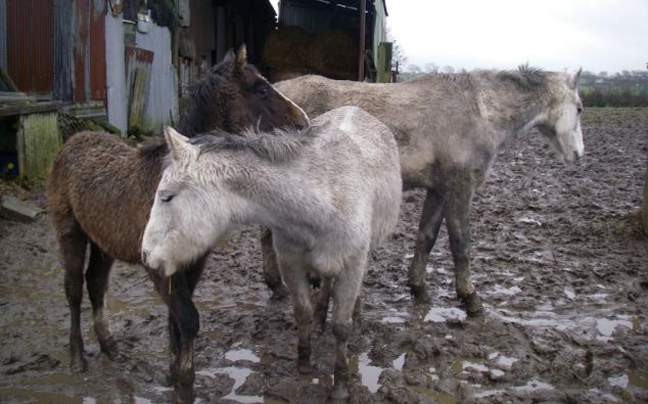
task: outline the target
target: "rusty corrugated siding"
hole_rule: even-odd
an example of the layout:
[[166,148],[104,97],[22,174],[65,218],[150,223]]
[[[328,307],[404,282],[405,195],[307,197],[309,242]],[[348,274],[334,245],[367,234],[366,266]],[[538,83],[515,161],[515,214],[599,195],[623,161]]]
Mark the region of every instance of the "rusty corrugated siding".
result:
[[105,35],[105,1],[101,6],[97,1],[93,1],[91,9],[90,30],[90,91],[92,100],[106,100],[106,58]]
[[7,61],[9,74],[20,90],[26,92],[47,95],[51,95],[53,84],[53,0],[6,0],[7,16]]

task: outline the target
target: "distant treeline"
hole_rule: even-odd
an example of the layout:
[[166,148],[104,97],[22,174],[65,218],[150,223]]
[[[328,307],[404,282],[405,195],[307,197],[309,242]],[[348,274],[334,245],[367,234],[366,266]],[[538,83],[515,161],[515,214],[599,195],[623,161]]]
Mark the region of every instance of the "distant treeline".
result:
[[604,72],[597,74],[589,72],[582,72],[580,84],[580,91],[581,97],[585,106],[598,107],[648,107],[648,71],[623,71],[610,76]]

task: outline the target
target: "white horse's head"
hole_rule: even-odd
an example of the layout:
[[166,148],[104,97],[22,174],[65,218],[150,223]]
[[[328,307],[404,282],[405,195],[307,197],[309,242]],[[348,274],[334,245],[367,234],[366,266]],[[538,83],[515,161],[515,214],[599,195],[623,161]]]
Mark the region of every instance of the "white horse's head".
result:
[[583,109],[583,105],[578,92],[578,85],[581,69],[579,70],[568,76],[561,74],[552,85],[553,102],[543,116],[538,127],[541,133],[547,137],[558,153],[560,161],[573,162],[584,156],[584,146],[580,118]]
[[181,265],[188,264],[204,256],[216,243],[219,236],[227,230],[229,217],[227,203],[219,198],[219,182],[212,180],[214,176],[206,159],[199,159],[199,147],[189,143],[188,139],[169,127],[165,127],[164,132],[169,149],[170,163],[164,171],[155,196],[154,202],[142,241],[142,262],[150,268],[162,271],[168,276],[176,272]]

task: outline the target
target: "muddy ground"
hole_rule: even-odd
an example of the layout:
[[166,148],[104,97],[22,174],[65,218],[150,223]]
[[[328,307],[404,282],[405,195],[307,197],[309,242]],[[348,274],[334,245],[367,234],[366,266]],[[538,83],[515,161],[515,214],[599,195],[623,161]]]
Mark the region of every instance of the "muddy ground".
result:
[[[648,110],[587,110],[583,121],[587,157],[574,166],[561,165],[538,133],[532,132],[509,144],[498,157],[489,182],[479,191],[472,206],[473,280],[487,308],[484,317],[467,319],[455,299],[451,261],[444,229],[430,257],[427,278],[433,295],[431,305],[414,305],[405,284],[423,192],[406,193],[400,223],[389,242],[376,251],[364,287],[361,325],[351,340],[350,350],[355,376],[350,403],[648,403],[648,241],[638,233],[638,216],[648,149]],[[172,402],[175,393],[165,383],[168,355],[165,306],[153,291],[151,283],[142,269],[121,264],[114,267],[108,304],[112,325],[121,350],[131,358],[119,365],[102,356],[92,330],[90,305],[85,298],[82,319],[90,372],[77,376],[68,371],[68,312],[63,289],[63,276],[49,219],[45,214],[33,225],[0,220],[0,403],[135,403],[139,404]],[[201,314],[201,330],[196,345],[196,403],[324,403],[332,381],[334,339],[330,329],[313,337],[315,372],[309,377],[298,375],[295,366],[297,336],[289,300],[273,302],[262,280],[258,228],[246,228],[234,234],[227,247],[212,254],[195,298]],[[36,190],[20,195],[44,207],[43,193]]]

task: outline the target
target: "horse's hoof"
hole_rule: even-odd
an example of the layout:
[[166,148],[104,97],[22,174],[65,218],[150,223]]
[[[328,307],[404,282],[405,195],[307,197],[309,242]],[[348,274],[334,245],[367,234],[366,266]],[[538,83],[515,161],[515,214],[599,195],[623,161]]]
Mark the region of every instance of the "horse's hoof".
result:
[[308,375],[312,373],[313,371],[312,365],[311,365],[310,361],[306,360],[298,360],[297,367],[299,373],[303,375]]
[[115,343],[112,339],[101,345],[101,350],[108,358],[114,362],[119,363],[125,363],[128,359],[128,357],[120,353]]
[[420,304],[425,304],[431,302],[431,297],[425,285],[409,285],[411,294],[412,294],[415,303]]
[[81,357],[73,358],[70,364],[70,368],[72,372],[73,373],[78,374],[87,372],[88,368],[88,364],[86,360],[82,355]]
[[181,384],[176,385],[175,389],[176,393],[176,403],[181,404],[189,404],[193,403],[195,399],[195,395],[193,387],[193,384],[189,385],[185,385],[181,383]]
[[336,384],[330,394],[330,397],[331,401],[336,402],[346,401],[349,398],[350,394],[348,389],[346,385],[340,384]]
[[474,293],[468,295],[461,298],[461,305],[465,310],[468,316],[475,317],[480,316],[484,311],[482,303],[480,298],[476,292],[472,292]]
[[326,329],[326,325],[327,311],[323,310],[316,310],[314,314],[314,323],[318,325],[317,329],[320,333],[320,334],[324,333]]
[[282,300],[289,296],[289,293],[286,287],[282,284],[279,285],[271,288],[273,293],[271,299],[274,300]]

